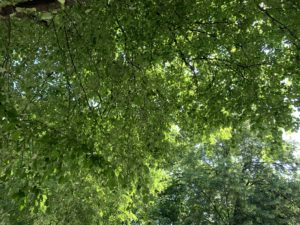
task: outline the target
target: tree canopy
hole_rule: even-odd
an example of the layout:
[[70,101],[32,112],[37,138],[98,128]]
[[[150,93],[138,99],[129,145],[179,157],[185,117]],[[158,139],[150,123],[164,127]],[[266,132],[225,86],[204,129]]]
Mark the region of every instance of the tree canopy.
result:
[[[249,137],[255,134],[261,142],[269,143],[263,152],[270,163],[279,160],[286,148],[282,138],[282,130],[297,130],[299,123],[298,118],[293,117],[293,112],[300,108],[300,2],[284,0],[245,1],[195,0],[117,0],[2,0],[0,6],[0,220],[5,224],[128,224],[143,218],[141,210],[153,202],[154,196],[168,185],[168,170],[184,152],[190,152],[194,147],[227,134],[235,138],[242,136],[242,127],[247,126]],[[282,179],[272,173],[271,165],[262,166],[262,171],[249,171],[248,176],[268,177],[265,182]],[[254,186],[249,193],[254,202],[260,193],[256,194]],[[208,185],[218,179],[202,172],[211,180]],[[235,181],[240,188],[246,183]],[[237,142],[226,143],[233,148]],[[286,184],[278,181],[278,186]],[[240,152],[248,151],[241,147]],[[247,211],[249,206],[244,202]]]

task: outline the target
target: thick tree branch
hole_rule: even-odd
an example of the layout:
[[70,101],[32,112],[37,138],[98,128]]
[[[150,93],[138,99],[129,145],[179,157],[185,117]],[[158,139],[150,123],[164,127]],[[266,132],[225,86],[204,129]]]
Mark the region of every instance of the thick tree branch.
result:
[[[18,12],[17,8],[24,9],[34,9],[39,12],[50,12],[56,9],[57,9],[61,8],[61,4],[59,1],[55,0],[25,0],[27,1],[23,1],[16,4],[12,4],[4,6],[0,8],[0,16],[4,18],[9,18],[12,14],[16,13],[16,16],[19,17],[23,18],[24,16],[19,13]],[[77,1],[75,0],[65,0],[65,5],[68,6],[72,5]]]

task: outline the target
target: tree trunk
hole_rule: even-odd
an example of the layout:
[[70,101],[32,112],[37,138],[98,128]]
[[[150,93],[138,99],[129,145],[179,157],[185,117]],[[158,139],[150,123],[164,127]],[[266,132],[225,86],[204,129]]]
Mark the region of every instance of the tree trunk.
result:
[[243,221],[242,216],[242,208],[241,201],[239,196],[237,196],[234,207],[234,210],[233,215],[231,219],[230,225],[242,225]]

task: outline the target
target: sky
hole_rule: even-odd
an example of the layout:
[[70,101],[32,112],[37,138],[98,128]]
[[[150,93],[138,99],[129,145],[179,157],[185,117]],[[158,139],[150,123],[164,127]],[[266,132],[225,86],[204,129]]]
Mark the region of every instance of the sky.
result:
[[[298,158],[300,159],[300,129],[296,132],[289,133],[287,132],[283,132],[283,138],[284,140],[294,142],[296,145],[296,150],[294,155]],[[296,118],[300,118],[300,111],[298,111],[295,107],[294,111],[295,110],[293,114],[293,116],[298,117]]]
[[289,133],[285,132],[283,134],[283,139],[288,141],[295,142],[297,148],[295,152],[296,153],[294,153],[297,158],[300,158],[300,130],[298,130],[298,132]]

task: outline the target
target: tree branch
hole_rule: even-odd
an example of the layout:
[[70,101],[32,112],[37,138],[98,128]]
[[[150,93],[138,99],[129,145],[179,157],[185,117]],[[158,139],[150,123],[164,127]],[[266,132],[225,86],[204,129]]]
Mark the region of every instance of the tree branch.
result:
[[[17,8],[26,9],[34,9],[39,12],[50,12],[56,9],[60,9],[61,7],[61,3],[57,0],[25,0],[27,1],[23,1],[16,4],[11,4],[4,6],[0,8],[0,16],[4,18],[9,18],[12,14],[16,13],[16,16],[22,18],[24,17],[23,13],[18,13],[18,12]],[[65,0],[64,6],[68,6],[73,5],[76,1],[77,0]]]

